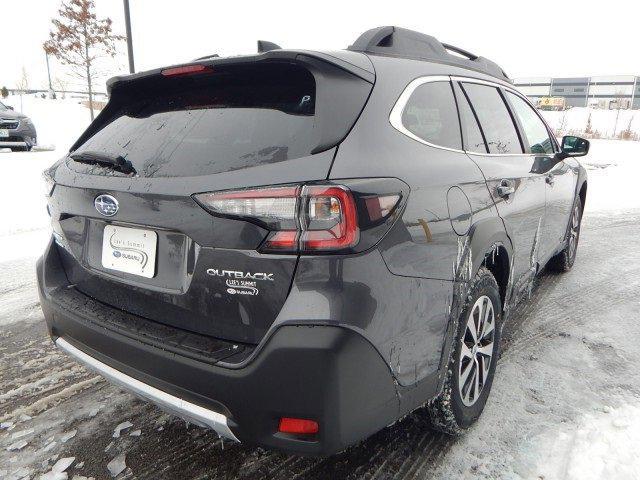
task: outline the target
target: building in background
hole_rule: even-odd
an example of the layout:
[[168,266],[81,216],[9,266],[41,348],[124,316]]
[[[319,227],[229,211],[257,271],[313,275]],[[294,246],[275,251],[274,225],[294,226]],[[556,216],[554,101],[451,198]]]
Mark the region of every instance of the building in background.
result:
[[565,107],[589,107],[608,109],[615,109],[619,108],[626,109],[640,109],[640,76],[605,76],[562,78],[517,78],[513,80],[514,85],[527,96],[536,106],[543,98],[552,97],[563,98]]

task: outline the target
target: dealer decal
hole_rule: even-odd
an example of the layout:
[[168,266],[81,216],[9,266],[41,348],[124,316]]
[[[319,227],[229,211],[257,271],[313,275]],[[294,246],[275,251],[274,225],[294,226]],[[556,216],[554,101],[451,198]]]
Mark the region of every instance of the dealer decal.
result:
[[274,273],[255,272],[257,273],[230,270],[226,270],[210,268],[206,272],[208,275],[225,278],[225,283],[228,288],[226,290],[229,295],[250,295],[254,296],[259,294],[259,290],[257,287],[257,281],[274,281]]

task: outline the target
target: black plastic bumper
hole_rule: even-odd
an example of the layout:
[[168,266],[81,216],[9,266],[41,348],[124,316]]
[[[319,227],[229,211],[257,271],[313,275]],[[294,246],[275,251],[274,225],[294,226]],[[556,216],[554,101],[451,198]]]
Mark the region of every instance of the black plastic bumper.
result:
[[[240,441],[304,454],[327,455],[334,453],[372,434],[396,420],[400,411],[396,388],[389,368],[374,347],[356,332],[345,328],[328,326],[281,326],[258,347],[253,357],[240,368],[229,368],[203,361],[133,339],[87,318],[82,311],[66,308],[55,299],[69,290],[55,245],[51,242],[37,266],[41,302],[50,334],[54,340],[60,338],[97,360],[139,381],[175,396],[226,416],[230,430]],[[319,424],[319,434],[305,437],[279,433],[278,425],[280,417],[293,417],[316,420]]]

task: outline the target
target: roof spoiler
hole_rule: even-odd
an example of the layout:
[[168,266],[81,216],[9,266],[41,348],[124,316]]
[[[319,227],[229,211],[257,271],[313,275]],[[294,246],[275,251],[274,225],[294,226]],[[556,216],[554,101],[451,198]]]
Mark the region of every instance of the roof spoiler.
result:
[[503,69],[490,60],[473,54],[458,47],[442,43],[433,36],[410,30],[393,26],[384,26],[365,31],[347,50],[367,53],[378,54],[445,63],[473,69],[504,80],[511,81]]

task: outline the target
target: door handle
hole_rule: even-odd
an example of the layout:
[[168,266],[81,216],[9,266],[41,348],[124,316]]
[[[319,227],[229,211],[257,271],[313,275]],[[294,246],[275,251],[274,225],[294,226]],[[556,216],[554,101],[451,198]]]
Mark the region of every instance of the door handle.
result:
[[553,185],[555,181],[554,176],[553,174],[548,174],[546,177],[546,183],[550,185]]
[[515,188],[514,183],[510,180],[503,179],[497,188],[497,192],[498,196],[503,198],[515,193]]

